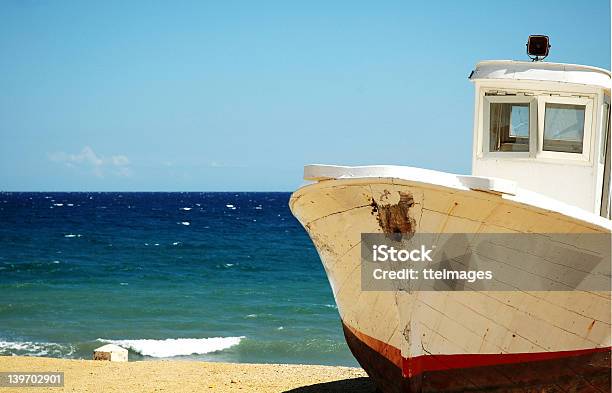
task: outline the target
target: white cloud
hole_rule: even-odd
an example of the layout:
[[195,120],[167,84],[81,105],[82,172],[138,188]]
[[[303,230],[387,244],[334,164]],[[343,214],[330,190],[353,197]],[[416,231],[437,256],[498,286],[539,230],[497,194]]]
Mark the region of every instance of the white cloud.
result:
[[130,164],[129,160],[126,156],[122,155],[116,155],[118,156],[113,156],[111,157],[113,165],[118,166],[126,166]]
[[85,146],[78,154],[69,154],[65,152],[60,152],[50,153],[48,156],[51,161],[64,164],[69,167],[75,168],[76,167],[90,170],[95,176],[104,177],[107,172],[119,176],[126,177],[131,176],[132,172],[130,166],[130,162],[127,156],[123,155],[103,156],[98,154],[89,146]]
[[225,162],[214,161],[212,161],[208,163],[208,167],[213,168],[242,168],[245,166],[240,165],[224,163]]

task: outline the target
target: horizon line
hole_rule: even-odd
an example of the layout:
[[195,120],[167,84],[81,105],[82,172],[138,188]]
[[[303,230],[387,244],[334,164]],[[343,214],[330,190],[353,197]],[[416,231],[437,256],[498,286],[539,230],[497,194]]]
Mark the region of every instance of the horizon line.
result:
[[250,191],[246,190],[242,190],[238,191],[234,190],[220,191],[221,190],[207,191],[179,191],[175,190],[169,191],[164,191],[156,190],[158,191],[147,190],[143,191],[137,190],[126,191],[116,190],[111,191],[91,190],[70,191],[54,190],[39,190],[35,191],[11,190],[0,190],[0,193],[289,193],[294,191],[286,190]]

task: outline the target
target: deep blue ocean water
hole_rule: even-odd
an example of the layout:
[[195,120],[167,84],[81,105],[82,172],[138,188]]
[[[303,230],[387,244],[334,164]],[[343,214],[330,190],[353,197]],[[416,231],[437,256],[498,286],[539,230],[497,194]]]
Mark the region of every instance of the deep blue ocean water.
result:
[[0,193],[0,354],[7,354],[80,358],[91,358],[92,350],[106,342],[116,342],[130,349],[130,359],[170,358],[241,362],[308,363],[315,364],[356,365],[343,339],[338,313],[318,255],[306,233],[287,208],[290,193]]

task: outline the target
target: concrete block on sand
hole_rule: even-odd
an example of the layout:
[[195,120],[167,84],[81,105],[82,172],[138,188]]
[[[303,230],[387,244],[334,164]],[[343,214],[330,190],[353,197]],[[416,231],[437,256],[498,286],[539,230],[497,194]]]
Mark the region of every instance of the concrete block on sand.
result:
[[103,360],[117,362],[128,362],[128,350],[116,345],[112,344],[108,344],[94,350],[93,355],[93,360]]

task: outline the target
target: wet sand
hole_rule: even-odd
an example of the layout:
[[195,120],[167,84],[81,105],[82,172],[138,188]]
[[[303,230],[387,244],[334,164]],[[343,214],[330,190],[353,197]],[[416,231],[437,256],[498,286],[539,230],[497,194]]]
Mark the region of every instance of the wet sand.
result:
[[142,361],[123,363],[100,361],[26,357],[15,357],[5,356],[0,358],[0,372],[64,372],[65,384],[63,388],[0,388],[0,392],[39,393],[43,391],[56,392],[231,392],[288,392],[295,393],[336,392],[375,393],[372,382],[361,368],[302,365],[268,364],[239,364],[187,361]]

